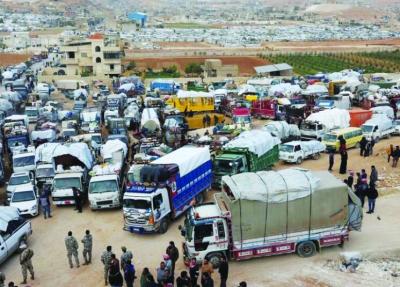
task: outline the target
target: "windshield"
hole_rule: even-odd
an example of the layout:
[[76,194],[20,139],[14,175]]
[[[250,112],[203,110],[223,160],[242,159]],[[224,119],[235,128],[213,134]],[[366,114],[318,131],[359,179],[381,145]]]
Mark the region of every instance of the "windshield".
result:
[[293,152],[294,146],[290,145],[281,145],[279,148],[281,152]]
[[400,120],[396,120],[395,123],[395,125],[400,125]]
[[74,187],[81,189],[81,183],[79,178],[58,178],[54,180],[54,185],[55,189],[66,189]]
[[32,156],[27,156],[15,158],[13,160],[13,167],[22,167],[32,165],[34,165],[34,162],[35,156],[31,155]]
[[36,169],[36,177],[39,178],[50,177],[54,177],[55,173],[53,168],[40,168]]
[[373,126],[363,125],[361,127],[363,133],[370,133],[372,132],[374,127]]
[[96,142],[97,144],[101,144],[102,143],[101,140],[101,136],[93,136],[91,137],[92,141]]
[[229,160],[217,160],[219,159],[215,160],[215,164],[214,165],[216,170],[221,171],[219,172],[224,172],[229,173],[233,172],[233,162]]
[[35,196],[32,190],[27,191],[19,192],[14,192],[13,195],[11,202],[19,202],[30,201],[35,200]]
[[30,116],[36,116],[38,115],[38,111],[36,110],[25,110],[25,115]]
[[323,140],[327,142],[336,142],[337,138],[337,135],[331,134],[327,134],[323,136]]
[[77,135],[76,131],[74,130],[65,130],[64,129],[63,134],[65,137],[69,137]]
[[136,165],[127,173],[128,180],[130,183],[135,182],[140,182],[140,173],[143,166],[144,165]]
[[126,208],[131,208],[147,210],[147,209],[151,209],[151,201],[144,199],[124,199],[123,202],[123,206]]
[[92,193],[97,193],[114,192],[118,190],[119,190],[117,183],[115,180],[104,180],[106,181],[101,181],[91,182],[89,188],[89,192]]
[[233,122],[237,124],[242,124],[242,123],[246,124],[251,122],[251,120],[250,116],[234,116],[233,118]]
[[16,185],[25,184],[30,182],[30,180],[29,176],[25,175],[23,176],[15,176],[14,178],[14,176],[10,178],[9,185]]

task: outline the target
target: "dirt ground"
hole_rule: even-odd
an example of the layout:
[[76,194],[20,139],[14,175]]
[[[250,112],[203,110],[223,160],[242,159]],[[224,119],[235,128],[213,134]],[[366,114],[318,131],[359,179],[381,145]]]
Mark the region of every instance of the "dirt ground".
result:
[[28,54],[24,54],[6,53],[0,53],[0,67],[6,67],[10,65],[15,65],[25,61],[29,60],[32,55]]

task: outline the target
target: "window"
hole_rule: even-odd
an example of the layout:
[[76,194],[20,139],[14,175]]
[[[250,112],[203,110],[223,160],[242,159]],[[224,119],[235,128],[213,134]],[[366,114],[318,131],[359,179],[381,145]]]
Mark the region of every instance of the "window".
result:
[[110,70],[114,70],[114,64],[110,64]]
[[75,57],[75,52],[68,52],[68,58],[70,59],[74,59]]
[[153,199],[153,205],[154,209],[159,209],[162,203],[163,203],[162,194],[160,194],[156,196]]
[[196,225],[195,228],[195,238],[194,238],[197,242],[197,240],[202,241],[204,237],[211,237],[213,234],[213,229],[212,224],[204,224],[202,225]]
[[101,58],[99,57],[96,58],[96,63],[101,63]]
[[98,46],[95,47],[95,52],[101,52],[101,48]]
[[81,53],[81,57],[84,58],[88,57],[87,56],[87,53],[85,52],[86,53]]
[[218,237],[221,239],[225,238],[225,230],[223,222],[220,221],[217,223]]
[[296,149],[293,151],[297,152],[295,151],[300,151],[301,149],[300,145],[296,145],[295,148]]
[[104,59],[120,59],[121,57],[121,53],[119,52],[104,52]]

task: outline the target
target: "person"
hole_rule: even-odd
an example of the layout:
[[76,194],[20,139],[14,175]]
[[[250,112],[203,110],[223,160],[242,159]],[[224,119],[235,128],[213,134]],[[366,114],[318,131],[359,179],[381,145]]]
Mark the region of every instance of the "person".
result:
[[82,197],[81,193],[79,189],[75,187],[72,187],[73,195],[75,203],[75,210],[77,210],[80,214],[82,211],[82,206],[81,197]]
[[368,176],[364,168],[363,170],[362,168],[361,173],[361,183],[363,184],[367,184],[367,180]]
[[375,186],[376,185],[370,184],[369,188],[367,191],[368,205],[368,209],[367,214],[371,214],[374,213],[376,199],[378,196],[378,192]]
[[191,281],[191,286],[197,286],[197,281],[199,274],[199,268],[197,264],[196,258],[192,258],[189,265],[189,273]]
[[8,287],[17,287],[19,286],[16,286],[14,282],[12,281],[11,280],[8,284]]
[[166,267],[165,262],[162,261],[156,271],[157,271],[157,281],[159,285],[164,286],[167,282],[167,280],[169,276],[168,269]]
[[377,181],[378,181],[378,173],[376,168],[373,164],[371,167],[370,181],[370,185],[371,185],[375,186]]
[[370,141],[367,141],[365,146],[364,153],[364,157],[368,157],[370,154],[370,145],[371,145]]
[[339,153],[344,153],[342,152],[346,151],[346,141],[342,135],[341,135],[338,137],[340,145],[339,148]]
[[373,156],[371,155],[373,155],[373,149],[375,145],[376,142],[374,138],[372,138],[370,144],[369,155]]
[[164,254],[163,257],[165,265],[165,269],[167,270],[168,274],[168,278],[166,283],[172,283],[173,285],[174,279],[174,273],[172,271],[172,261],[169,255],[168,254]]
[[140,279],[140,287],[147,287],[149,282],[148,278],[151,274],[148,268],[146,267],[145,267],[142,272]]
[[166,250],[166,254],[168,254],[170,258],[172,263],[171,270],[171,274],[173,277],[175,270],[175,265],[177,261],[179,258],[179,251],[176,246],[175,247],[174,241],[170,241],[169,244],[169,245]]
[[32,280],[34,280],[34,272],[32,262],[31,260],[34,254],[33,250],[29,248],[26,248],[20,255],[20,263],[22,271],[23,281],[22,280],[21,284],[26,284],[27,282],[27,272],[29,271]]
[[124,277],[127,287],[133,287],[134,282],[135,278],[136,278],[135,273],[136,272],[134,266],[131,261],[131,259],[129,259],[125,262],[124,269]]
[[127,264],[128,260],[132,260],[133,258],[132,252],[128,250],[127,249],[125,246],[122,246],[121,249],[123,253],[122,254],[120,259],[121,265],[121,269],[124,270],[125,270],[125,265]]
[[366,136],[363,136],[359,144],[360,148],[360,156],[364,156],[365,151],[366,147],[367,141],[365,137]]
[[201,273],[204,274],[202,273],[207,273],[212,274],[214,272],[212,264],[211,265],[207,259],[205,259],[204,258],[203,263],[201,267]]
[[245,281],[241,281],[243,282],[240,282],[238,287],[247,287],[247,283]]
[[216,115],[214,115],[214,125],[217,125],[219,121],[218,116]]
[[147,283],[146,287],[158,287],[160,286],[156,283],[154,278],[152,274],[149,274],[147,278],[148,279],[148,283]]
[[2,272],[0,272],[0,287],[4,287],[5,285],[4,286],[6,279],[5,274]]
[[346,150],[345,150],[341,152],[341,161],[339,173],[342,174],[346,174],[347,170],[347,165],[348,155]]
[[349,175],[347,179],[347,185],[351,188],[353,188],[354,180],[354,173],[355,172],[351,171],[350,170]]
[[115,254],[111,254],[111,258],[109,266],[109,275],[108,279],[109,283],[112,287],[122,287],[123,285],[123,278],[120,272],[120,264],[118,259],[117,259]]
[[394,148],[393,144],[390,144],[388,148],[386,149],[387,157],[387,161],[389,164],[391,157],[393,157],[394,149]]
[[210,274],[211,273],[205,272],[203,274],[202,272],[201,286],[204,287],[214,287],[214,282]]
[[39,200],[41,207],[42,205],[42,210],[44,215],[44,219],[47,219],[47,217],[51,218],[52,217],[51,215],[50,202],[49,197],[44,190],[43,190],[40,195]]
[[81,241],[83,244],[83,256],[85,263],[83,263],[83,265],[87,265],[91,263],[92,253],[92,246],[93,240],[89,230],[85,230],[85,235]]
[[176,286],[179,287],[191,287],[191,281],[186,271],[182,271],[180,275],[181,276],[176,279]]
[[69,230],[68,235],[65,239],[65,244],[67,251],[67,255],[70,267],[71,268],[73,268],[72,257],[73,256],[74,256],[76,265],[78,269],[80,267],[78,255],[78,250],[79,246],[77,240],[72,235],[72,231],[70,231]]
[[220,287],[224,287],[228,286],[226,284],[228,277],[229,270],[229,266],[227,261],[225,257],[223,255],[221,258],[221,262],[219,267],[220,279],[221,277]]
[[335,155],[333,150],[330,150],[329,153],[329,164],[328,171],[332,171],[332,168],[334,164],[334,155]]
[[203,116],[202,123],[203,121],[203,128],[207,127],[206,126],[207,119],[206,116]]
[[400,147],[398,146],[397,145],[393,153],[393,160],[392,167],[397,167],[398,162],[400,157]]
[[105,284],[107,287],[108,283],[108,277],[110,265],[112,252],[112,248],[111,246],[107,246],[106,251],[104,251],[101,257],[101,262],[103,263],[104,267],[104,274]]

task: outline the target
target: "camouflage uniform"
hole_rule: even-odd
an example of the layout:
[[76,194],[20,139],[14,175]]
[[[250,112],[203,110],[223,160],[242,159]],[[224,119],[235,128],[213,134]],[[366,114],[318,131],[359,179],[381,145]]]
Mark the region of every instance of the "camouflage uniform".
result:
[[71,269],[72,267],[73,269],[72,256],[74,256],[77,267],[81,266],[80,265],[79,263],[78,252],[78,248],[79,248],[77,240],[72,236],[67,236],[65,239],[65,244],[67,251],[67,255]]
[[110,250],[110,252],[106,250],[107,251],[104,251],[101,257],[101,260],[104,265],[104,275],[105,283],[107,286],[108,280],[108,276],[110,265],[112,252]]
[[85,261],[85,264],[87,264],[91,263],[92,255],[92,235],[90,234],[85,234],[84,238],[80,241],[83,243],[83,257]]
[[127,265],[127,261],[130,260],[132,260],[133,256],[131,251],[127,250],[128,251],[123,252],[123,254],[122,254],[120,259],[121,265],[121,269],[124,270],[125,270],[125,266]]
[[25,284],[27,279],[27,272],[28,270],[31,275],[31,278],[33,281],[34,277],[34,272],[31,260],[34,254],[33,250],[29,248],[26,248],[20,255],[20,262],[22,270],[23,280],[23,284]]

